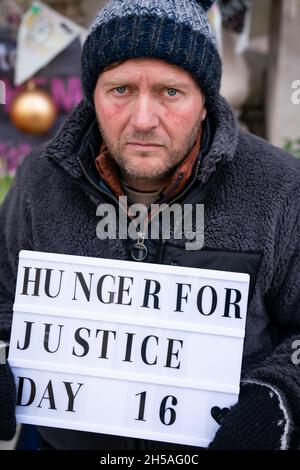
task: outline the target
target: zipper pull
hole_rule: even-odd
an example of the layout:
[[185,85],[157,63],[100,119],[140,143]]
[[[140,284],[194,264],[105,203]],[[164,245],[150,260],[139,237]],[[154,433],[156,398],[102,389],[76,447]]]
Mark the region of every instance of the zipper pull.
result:
[[132,247],[131,251],[131,255],[134,260],[139,262],[143,261],[147,258],[148,254],[148,250],[144,243],[145,237],[145,233],[140,232],[139,234],[138,232],[138,239],[134,246]]

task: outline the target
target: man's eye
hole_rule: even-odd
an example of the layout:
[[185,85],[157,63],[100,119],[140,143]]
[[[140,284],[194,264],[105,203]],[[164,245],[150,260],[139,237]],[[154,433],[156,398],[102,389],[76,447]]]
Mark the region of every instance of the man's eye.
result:
[[126,93],[127,89],[127,87],[125,86],[118,86],[120,87],[116,87],[114,90],[116,93],[121,95],[122,94]]
[[165,90],[167,91],[166,92],[168,96],[173,97],[178,95],[178,90],[177,90],[173,88],[169,88]]

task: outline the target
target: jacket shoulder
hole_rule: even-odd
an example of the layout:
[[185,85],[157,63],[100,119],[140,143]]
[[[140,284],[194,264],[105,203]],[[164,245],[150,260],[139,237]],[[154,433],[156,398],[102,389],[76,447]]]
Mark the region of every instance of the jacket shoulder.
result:
[[56,178],[60,175],[62,177],[64,172],[47,157],[47,150],[52,141],[48,141],[33,148],[30,153],[25,156],[16,173],[16,179],[21,185],[22,191],[26,191],[29,194],[37,189],[39,190],[51,181],[52,178]]
[[245,172],[249,171],[249,175],[253,174],[254,170],[260,181],[264,184],[275,186],[286,187],[286,189],[291,186],[300,188],[300,161],[290,154],[282,149],[271,144],[262,138],[243,130],[240,130],[236,154],[238,164],[242,166]]
[[50,142],[51,141],[47,141],[34,147],[24,158],[17,171],[23,175],[29,177],[33,174],[39,173],[39,168],[42,172],[45,168],[45,167],[49,167],[49,163],[48,159],[44,155],[46,150]]

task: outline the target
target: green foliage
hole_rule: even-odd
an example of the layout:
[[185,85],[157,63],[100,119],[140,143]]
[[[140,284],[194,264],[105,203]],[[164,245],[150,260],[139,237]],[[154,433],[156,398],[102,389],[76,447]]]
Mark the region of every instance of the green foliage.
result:
[[297,140],[287,140],[284,146],[284,150],[285,150],[295,156],[295,157],[300,159],[300,139],[295,139]]
[[9,175],[5,175],[5,176],[0,177],[0,204],[3,202],[4,198],[10,187],[12,183],[13,179],[13,177]]

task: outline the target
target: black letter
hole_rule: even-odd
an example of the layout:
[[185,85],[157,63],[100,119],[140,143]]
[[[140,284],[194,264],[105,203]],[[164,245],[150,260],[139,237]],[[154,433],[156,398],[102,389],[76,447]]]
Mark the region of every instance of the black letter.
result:
[[53,298],[57,298],[60,293],[62,280],[62,276],[64,272],[65,271],[60,270],[61,275],[60,276],[59,290],[57,294],[52,296],[50,293],[50,290],[51,274],[53,270],[54,269],[46,269],[45,289],[45,292],[48,297]]
[[77,357],[83,357],[87,355],[89,351],[89,345],[87,341],[80,336],[80,332],[83,330],[87,331],[88,333],[88,337],[90,337],[90,329],[85,328],[81,327],[83,328],[78,328],[75,333],[75,339],[78,344],[82,346],[83,350],[83,352],[80,356],[80,354],[76,354],[74,346],[73,349],[72,355],[74,355]]
[[133,340],[133,336],[135,336],[135,333],[126,333],[128,337],[127,340],[126,349],[125,360],[124,358],[123,362],[132,362],[131,359],[132,346]]
[[[210,286],[203,286],[199,291],[197,298],[197,305],[199,312],[203,315],[209,316],[210,315],[214,312],[217,306],[217,294],[214,288]],[[209,313],[204,313],[202,306],[202,302],[203,294],[205,288],[210,288],[212,293],[212,304],[211,309]]]
[[50,331],[52,324],[43,324],[45,325],[44,342],[44,349],[49,353],[54,353],[58,351],[60,345],[62,328],[63,328],[64,325],[58,325],[59,327],[59,335],[57,348],[53,351],[50,351],[49,346],[49,342]]
[[131,280],[131,284],[133,284],[133,278],[131,277],[127,277],[119,276],[120,280],[119,284],[118,297],[117,304],[127,305],[131,305],[132,304],[132,300],[131,298],[128,304],[123,303],[123,293],[126,292],[129,294],[130,286],[126,289],[124,289],[124,281],[125,279],[129,279]]
[[143,362],[147,364],[148,365],[153,365],[157,364],[157,355],[155,360],[153,363],[149,363],[147,360],[146,356],[146,352],[147,344],[150,338],[155,338],[157,342],[157,346],[159,342],[159,338],[155,336],[151,335],[149,335],[143,340],[141,349],[141,353]]
[[176,309],[175,312],[183,312],[181,309],[182,300],[184,299],[187,303],[187,300],[188,294],[185,296],[182,295],[182,291],[183,285],[189,287],[189,291],[191,292],[191,285],[189,284],[185,284],[177,283],[178,288],[177,291]]
[[[56,409],[55,404],[53,389],[52,385],[52,381],[50,380],[47,386],[40,402],[38,406],[36,407],[41,408],[41,404],[44,399],[50,400],[49,401],[49,405],[50,403],[49,409]],[[46,396],[46,394],[48,391],[48,396]]]
[[116,338],[116,331],[102,330],[97,329],[96,332],[96,338],[98,335],[98,333],[103,331],[103,338],[101,354],[102,355],[98,357],[101,358],[108,359],[108,357],[106,357],[107,353],[108,341],[109,333],[113,333],[114,337],[115,340]]
[[114,300],[115,292],[109,292],[109,301],[105,303],[102,297],[102,290],[104,279],[107,277],[111,277],[114,281],[115,283],[115,277],[111,275],[103,275],[99,280],[97,287],[97,296],[101,303],[106,304],[110,304],[114,302]]
[[27,349],[30,343],[30,339],[31,335],[32,325],[35,323],[33,322],[29,322],[25,321],[26,325],[27,323],[26,328],[25,339],[23,348],[20,347],[20,342],[18,341],[17,345],[17,349],[22,350],[23,350]]
[[69,401],[68,405],[68,409],[64,411],[69,411],[74,412],[74,400],[76,397],[80,389],[83,385],[82,383],[78,383],[79,386],[75,394],[74,395],[72,389],[71,385],[74,383],[70,382],[63,382],[65,385],[66,390],[68,395]]
[[[144,297],[144,299],[142,307],[149,308],[150,308],[148,304],[150,295],[154,297],[154,309],[160,309],[159,304],[159,299],[157,295],[161,288],[161,286],[159,282],[155,280],[145,279],[146,283]],[[155,288],[153,293],[150,293],[150,290],[151,282],[154,282],[155,284]]]
[[23,287],[23,290],[21,295],[29,295],[28,292],[28,286],[29,282],[33,282],[34,284],[34,291],[33,296],[39,296],[39,290],[41,273],[42,269],[40,268],[35,268],[36,272],[35,279],[33,280],[29,280],[29,274],[31,267],[24,267],[25,271]]
[[[18,389],[17,398],[16,404],[19,406],[30,406],[33,402],[35,398],[36,391],[36,387],[35,383],[31,378],[25,377],[18,377],[19,381]],[[29,399],[27,403],[26,404],[22,404],[22,399],[24,383],[24,380],[28,380],[30,382],[30,386],[31,386]]]
[[[241,292],[238,290],[225,288],[226,291],[225,308],[223,317],[230,317],[229,312],[230,314],[230,305],[234,305],[235,311],[235,318],[237,318],[241,319],[240,312],[240,306],[236,304],[241,301]],[[236,300],[233,302],[231,302],[231,291],[234,291],[236,294]]]
[[74,296],[72,300],[77,300],[75,296],[76,296],[76,294],[77,278],[78,278],[87,300],[90,301],[91,290],[92,278],[94,274],[93,273],[89,273],[90,277],[89,289],[84,278],[83,274],[80,272],[75,272],[76,277],[75,278]]
[[171,366],[172,356],[175,356],[178,361],[178,359],[179,350],[175,353],[172,351],[174,342],[177,341],[180,343],[181,347],[182,350],[183,346],[183,340],[180,340],[167,338],[168,340],[168,347],[166,364],[164,367],[179,369],[180,367],[180,361],[176,367],[175,366]]

